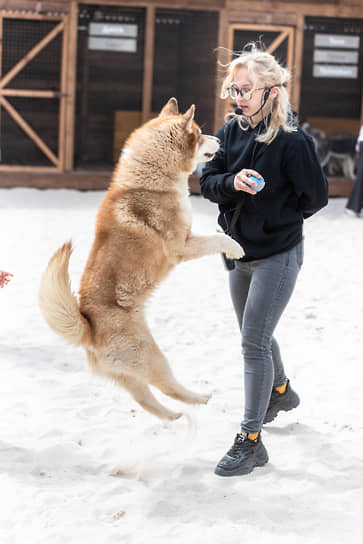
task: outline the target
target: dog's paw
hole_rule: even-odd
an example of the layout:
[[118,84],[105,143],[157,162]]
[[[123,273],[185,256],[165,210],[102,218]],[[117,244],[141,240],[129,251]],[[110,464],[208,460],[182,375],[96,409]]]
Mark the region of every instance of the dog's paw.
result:
[[207,404],[211,396],[211,394],[203,394],[197,393],[190,391],[184,390],[183,394],[176,397],[177,399],[188,404]]
[[210,399],[212,395],[213,394],[206,394],[202,395],[199,395],[199,403],[202,404],[207,404]]
[[243,249],[236,241],[231,238],[227,236],[226,235],[225,246],[223,250],[227,257],[231,259],[238,259],[242,258],[245,254]]
[[174,421],[178,419],[183,416],[183,413],[181,412],[177,412],[179,413],[169,411],[169,414],[165,417],[170,421]]

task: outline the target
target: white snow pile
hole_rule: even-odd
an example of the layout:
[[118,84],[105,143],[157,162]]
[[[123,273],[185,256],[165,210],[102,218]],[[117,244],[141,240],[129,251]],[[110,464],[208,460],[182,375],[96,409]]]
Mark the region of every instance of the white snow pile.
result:
[[[153,332],[180,382],[193,390],[213,393],[207,406],[183,407],[189,416],[167,424],[144,412],[125,391],[90,373],[82,350],[68,346],[55,336],[42,319],[37,301],[40,278],[53,252],[64,242],[72,237],[75,248],[70,267],[73,289],[77,291],[82,271],[92,242],[96,210],[105,193],[57,190],[1,189],[0,194],[0,268],[15,274],[10,283],[0,291],[0,354],[1,358],[0,403],[0,544],[201,544],[238,544],[255,540],[260,544],[357,544],[363,542],[363,399],[363,220],[344,216],[345,199],[331,199],[328,206],[305,223],[305,260],[295,291],[276,332],[289,378],[301,398],[301,406],[265,426],[262,434],[271,462],[245,477],[222,478],[214,475],[214,466],[231,445],[243,414],[242,362],[237,324],[229,297],[227,276],[218,254],[179,265],[157,291],[148,305],[148,317]],[[214,233],[216,226],[217,207],[197,196],[192,196],[195,232]],[[169,407],[180,409],[182,405],[156,391],[157,396]]]

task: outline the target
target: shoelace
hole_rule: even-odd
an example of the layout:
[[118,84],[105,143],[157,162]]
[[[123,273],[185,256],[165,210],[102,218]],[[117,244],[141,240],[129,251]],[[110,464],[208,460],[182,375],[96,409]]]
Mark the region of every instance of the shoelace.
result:
[[240,433],[237,433],[235,440],[232,446],[228,452],[229,456],[233,457],[237,455],[241,452],[241,450],[251,447],[251,445],[254,445],[254,442],[248,439],[249,438],[245,435],[241,435]]

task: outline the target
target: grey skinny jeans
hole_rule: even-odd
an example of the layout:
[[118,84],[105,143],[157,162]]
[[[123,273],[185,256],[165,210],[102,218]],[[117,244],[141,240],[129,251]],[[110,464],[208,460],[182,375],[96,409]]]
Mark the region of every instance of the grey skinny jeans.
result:
[[230,290],[242,337],[242,350],[244,362],[245,413],[240,428],[245,432],[260,432],[273,387],[282,385],[286,381],[286,377],[278,343],[273,336],[274,331],[294,289],[297,277],[303,262],[303,240],[291,249],[264,259],[247,262],[236,261],[236,268],[229,273],[230,279]]

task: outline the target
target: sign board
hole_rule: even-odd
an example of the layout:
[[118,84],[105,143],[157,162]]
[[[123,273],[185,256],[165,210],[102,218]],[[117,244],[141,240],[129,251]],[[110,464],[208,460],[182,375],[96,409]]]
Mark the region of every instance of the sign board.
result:
[[122,38],[110,38],[99,36],[90,36],[88,39],[88,48],[91,50],[95,50],[112,51],[119,52],[136,53],[137,49],[137,43],[136,39]]
[[316,63],[332,63],[339,64],[337,63],[348,64],[358,64],[359,56],[359,51],[337,51],[321,49],[314,49],[313,61]]
[[358,66],[351,65],[327,64],[314,64],[313,69],[313,77],[320,78],[341,78],[356,79],[358,76]]
[[315,34],[314,39],[314,46],[317,47],[345,48],[352,49],[358,49],[360,44],[360,37],[358,36],[347,35],[323,34]]
[[138,33],[138,26],[135,24],[124,24],[102,23],[90,23],[89,28],[89,34],[99,36],[117,37],[132,38],[136,38]]

